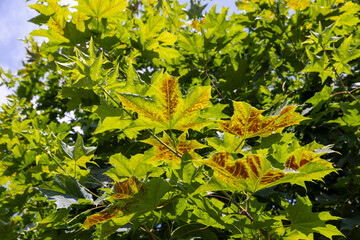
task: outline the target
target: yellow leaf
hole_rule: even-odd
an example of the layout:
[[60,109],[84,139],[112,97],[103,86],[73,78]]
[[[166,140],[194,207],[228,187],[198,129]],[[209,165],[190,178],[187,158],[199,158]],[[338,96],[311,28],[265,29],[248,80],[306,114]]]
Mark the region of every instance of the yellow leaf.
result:
[[223,181],[232,186],[238,187],[242,190],[247,190],[251,192],[254,192],[266,187],[267,185],[272,184],[286,175],[282,170],[278,169],[273,169],[271,165],[262,155],[258,154],[251,154],[244,156],[244,158],[235,161],[231,154],[227,152],[220,152],[213,155],[209,160],[204,160],[198,161],[211,167],[214,171],[215,177],[221,181]]
[[330,168],[333,168],[332,164],[329,162],[325,160],[320,158],[321,154],[315,153],[305,148],[307,147],[304,147],[297,149],[288,156],[286,162],[285,161],[285,166],[294,170],[297,170],[310,162],[319,162]]
[[298,113],[295,112],[295,106],[288,106],[283,109],[278,116],[272,116],[264,117],[261,113],[264,111],[259,110],[244,102],[234,102],[234,115],[232,116],[230,121],[221,120],[217,121],[221,130],[238,136],[244,139],[250,138],[263,135],[267,135],[282,131],[285,127],[296,124],[308,118],[302,116]]
[[159,131],[170,129],[176,129],[186,131],[190,128],[198,130],[210,124],[208,121],[199,118],[199,111],[211,106],[209,101],[211,97],[211,87],[198,87],[184,98],[182,96],[178,83],[178,79],[171,76],[166,73],[154,81],[148,92],[154,95],[154,99],[149,99],[144,96],[141,96],[133,94],[118,94],[119,99],[120,99],[125,107],[129,109],[137,112],[139,117],[134,126],[142,126],[142,128],[155,128]]
[[131,176],[129,179],[121,182],[116,182],[113,187],[112,190],[111,200],[112,199],[120,199],[131,198],[137,193],[141,190],[142,186],[141,182],[134,176]]
[[306,9],[306,8],[310,6],[311,1],[309,0],[287,0],[286,3],[287,1],[287,6],[294,10],[294,11],[299,10],[301,11]]
[[[144,142],[154,146],[155,150],[155,156],[149,159],[149,162],[154,162],[163,160],[164,161],[169,162],[180,163],[181,161],[182,160],[171,151],[158,141],[154,139],[148,139],[143,141]],[[186,140],[186,134],[184,133],[179,137],[178,141],[175,146],[177,151],[180,155],[182,155],[186,152],[191,155],[192,159],[195,160],[201,158],[201,157],[193,151],[196,149],[198,149],[206,147],[206,146],[194,140]],[[164,132],[164,135],[162,140],[164,143],[170,147],[174,148],[173,143],[170,137]]]

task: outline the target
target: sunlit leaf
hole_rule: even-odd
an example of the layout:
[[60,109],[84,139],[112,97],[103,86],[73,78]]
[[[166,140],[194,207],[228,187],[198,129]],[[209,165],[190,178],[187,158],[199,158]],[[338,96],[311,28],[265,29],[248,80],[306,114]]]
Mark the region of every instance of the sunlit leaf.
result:
[[295,106],[288,106],[283,109],[278,116],[271,116],[265,117],[260,114],[264,111],[259,110],[244,102],[234,102],[234,113],[230,121],[228,120],[218,120],[220,130],[236,135],[244,139],[250,138],[263,135],[268,135],[273,133],[280,132],[286,127],[292,125],[297,124],[303,120],[308,119],[295,112]]
[[320,158],[324,153],[321,154],[310,151],[305,147],[303,147],[297,149],[287,157],[287,159],[285,163],[285,166],[292,169],[297,170],[307,164],[311,162],[317,162],[321,163],[327,167],[329,168],[333,168],[331,163],[325,160]]
[[118,96],[126,108],[137,112],[139,116],[139,119],[135,121],[133,127],[148,128],[155,128],[159,131],[170,129],[176,129],[186,131],[190,128],[198,130],[209,124],[209,122],[203,119],[199,118],[199,111],[211,106],[209,102],[211,90],[211,87],[198,87],[184,98],[182,98],[178,83],[178,79],[171,76],[166,73],[154,82],[147,92],[155,97],[153,99],[149,99],[142,96],[131,94],[118,94]]
[[99,0],[78,0],[79,4],[78,3],[77,9],[82,13],[92,17],[101,18],[109,18],[118,17],[125,13],[122,11],[126,9],[127,4],[127,0],[109,0],[105,1]]
[[141,190],[142,186],[141,182],[135,176],[131,176],[129,179],[121,182],[116,182],[112,188],[111,199],[121,199],[130,198],[132,197]]
[[284,178],[286,174],[281,170],[272,168],[271,164],[261,155],[257,154],[251,154],[247,155],[243,158],[235,161],[231,154],[227,152],[221,152],[213,155],[210,159],[206,160],[201,160],[200,162],[209,166],[214,169],[214,173],[217,179],[225,182],[230,185],[234,186],[239,187],[239,190],[257,191],[269,185],[274,185],[279,179]]
[[335,227],[331,225],[326,224],[327,221],[340,219],[338,217],[334,217],[328,212],[324,212],[316,213],[312,212],[312,206],[311,202],[308,197],[298,197],[295,205],[290,205],[286,210],[287,217],[290,221],[289,227],[291,231],[296,231],[307,236],[316,232],[330,237],[339,235],[342,236],[344,235]]
[[[178,139],[177,138],[174,147],[174,141],[164,132],[162,140],[165,144],[182,155],[186,152],[191,156],[193,160],[201,158],[194,150],[206,147],[205,145],[201,144],[195,140],[186,140],[186,134],[184,133],[180,135]],[[155,147],[155,153],[153,157],[147,160],[150,162],[154,162],[162,160],[168,162],[173,162],[180,163],[181,159],[174,153],[154,138],[149,139],[142,141],[151,145]]]

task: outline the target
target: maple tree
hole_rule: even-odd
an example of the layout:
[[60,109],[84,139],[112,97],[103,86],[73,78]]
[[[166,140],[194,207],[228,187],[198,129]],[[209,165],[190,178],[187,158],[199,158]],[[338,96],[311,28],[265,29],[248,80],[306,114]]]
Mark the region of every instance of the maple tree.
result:
[[[294,0],[279,1],[269,0],[236,1],[237,11],[231,15],[226,7],[217,12],[216,7],[206,10],[206,5],[194,1],[184,4],[175,1],[77,0],[74,8],[55,0],[39,0],[30,5],[39,15],[29,21],[40,26],[26,39],[28,58],[17,74],[0,70],[1,84],[15,90],[0,112],[0,207],[0,231],[2,239],[194,239],[350,239],[359,234],[359,139],[360,100],[359,91],[359,19],[360,5],[356,2],[340,0],[322,1]],[[34,41],[33,36],[47,38],[42,44]]]

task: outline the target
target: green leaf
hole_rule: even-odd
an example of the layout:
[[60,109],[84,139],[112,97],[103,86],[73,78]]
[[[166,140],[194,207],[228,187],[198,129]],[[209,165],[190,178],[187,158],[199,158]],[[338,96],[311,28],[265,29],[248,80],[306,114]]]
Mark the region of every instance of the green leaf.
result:
[[355,101],[351,102],[353,103],[349,103],[341,102],[340,104],[340,108],[342,111],[342,116],[334,120],[331,120],[327,122],[329,123],[337,123],[341,125],[342,126],[356,127],[360,125],[360,120],[359,122],[360,116],[360,103]]
[[98,95],[92,90],[88,89],[71,87],[63,87],[59,95],[60,98],[70,98],[70,100],[67,104],[68,110],[73,110],[81,106],[83,107],[95,105],[99,105],[100,103],[100,99]]
[[306,101],[306,102],[312,104],[313,106],[313,113],[319,112],[321,108],[323,105],[324,104],[330,101],[330,97],[332,92],[332,88],[328,86],[325,85],[321,91],[314,94],[315,95]]
[[120,16],[125,13],[122,12],[126,9],[127,4],[127,0],[109,0],[105,1],[101,0],[78,0],[78,5],[76,8],[82,13],[89,16],[99,18],[97,19],[106,18],[111,18],[122,17]]
[[90,77],[92,81],[96,82],[100,79],[102,78],[102,70],[103,58],[103,54],[101,51],[100,54],[93,63],[90,68]]
[[75,179],[65,175],[55,175],[54,181],[53,181],[52,185],[44,184],[39,189],[43,195],[45,195],[49,201],[55,201],[57,209],[62,208],[69,208],[73,204],[78,204],[80,199],[87,200],[92,202],[92,195],[86,191],[83,187],[81,187],[79,182]]
[[40,221],[37,226],[37,228],[50,228],[58,225],[63,224],[67,217],[70,211],[70,209],[62,208],[50,214],[45,218]]
[[67,144],[62,141],[60,141],[60,145],[63,150],[67,155],[70,158],[78,162],[76,162],[76,163],[81,166],[86,168],[86,162],[89,162],[92,157],[93,157],[97,147],[86,147],[82,138],[80,134],[78,132],[77,137],[77,139],[74,146],[67,145]]
[[308,197],[297,197],[295,205],[290,205],[286,210],[286,215],[289,221],[291,222],[288,227],[289,227],[291,231],[295,231],[299,232],[308,236],[316,232],[321,234],[330,238],[337,235],[344,236],[335,226],[326,223],[327,221],[332,220],[338,220],[340,217],[335,217],[331,215],[327,212],[313,213],[312,210],[312,206],[311,202]]
[[129,159],[124,156],[120,153],[111,156],[109,161],[114,167],[109,170],[105,173],[107,175],[116,181],[122,181],[123,179],[134,175],[140,179],[144,178],[156,167],[152,164],[148,163],[148,159],[153,156],[149,154],[138,154],[133,156]]

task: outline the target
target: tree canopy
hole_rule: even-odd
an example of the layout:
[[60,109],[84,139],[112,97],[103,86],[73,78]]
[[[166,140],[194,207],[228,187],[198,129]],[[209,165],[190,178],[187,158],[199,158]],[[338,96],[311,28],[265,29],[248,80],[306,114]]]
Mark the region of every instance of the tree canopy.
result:
[[[342,239],[359,237],[360,206],[360,62],[359,1],[333,0],[237,0],[238,12],[230,14],[228,8],[205,10],[207,2],[193,1],[182,5],[176,0],[76,0],[77,6],[61,5],[58,0],[37,0],[28,6],[39,13],[29,21],[40,26],[25,39],[27,56],[17,73],[6,72],[0,68],[0,84],[15,89],[8,102],[0,107],[0,239]],[[36,42],[33,37],[46,38],[43,43]]]

